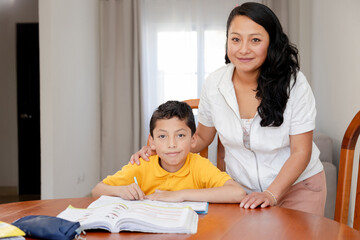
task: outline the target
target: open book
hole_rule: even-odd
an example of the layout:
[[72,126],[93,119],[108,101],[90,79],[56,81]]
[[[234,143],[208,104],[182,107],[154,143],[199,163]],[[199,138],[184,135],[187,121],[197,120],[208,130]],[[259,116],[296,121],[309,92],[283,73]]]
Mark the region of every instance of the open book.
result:
[[[188,201],[180,202],[176,203],[159,201],[143,200],[142,203],[147,203],[153,205],[168,207],[189,207],[193,209],[196,213],[201,214],[207,214],[208,210],[208,202],[194,202]],[[107,196],[103,195],[89,205],[88,208],[92,208],[111,204],[120,204],[118,203],[131,204],[136,202],[138,201],[133,201],[123,200],[123,199],[119,197]]]
[[112,203],[104,205],[97,205],[96,201],[86,209],[76,208],[70,206],[58,215],[58,217],[71,221],[79,221],[83,229],[103,229],[111,232],[132,231],[158,233],[188,233],[192,234],[197,232],[198,216],[192,208],[179,205],[176,203],[166,204],[156,201],[127,201],[119,198],[118,203]]

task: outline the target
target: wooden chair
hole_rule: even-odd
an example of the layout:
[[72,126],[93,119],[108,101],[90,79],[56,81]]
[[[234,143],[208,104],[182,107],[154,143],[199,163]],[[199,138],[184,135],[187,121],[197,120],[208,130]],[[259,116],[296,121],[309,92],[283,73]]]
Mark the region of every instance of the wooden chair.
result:
[[[217,166],[221,171],[225,171],[225,161],[224,163],[225,152],[224,148],[218,136],[217,156]],[[199,99],[191,99],[187,100],[183,100],[193,109],[198,109],[199,101]],[[206,158],[208,157],[208,147],[206,147],[206,148],[200,151],[200,155]]]
[[[349,201],[350,195],[353,163],[356,143],[360,133],[360,110],[352,120],[347,129],[344,136],[342,141],[340,159],[338,179],[337,192],[334,221],[335,220],[341,223],[347,224],[348,220]],[[354,229],[360,230],[360,169],[359,167],[358,174],[355,205],[353,225]]]

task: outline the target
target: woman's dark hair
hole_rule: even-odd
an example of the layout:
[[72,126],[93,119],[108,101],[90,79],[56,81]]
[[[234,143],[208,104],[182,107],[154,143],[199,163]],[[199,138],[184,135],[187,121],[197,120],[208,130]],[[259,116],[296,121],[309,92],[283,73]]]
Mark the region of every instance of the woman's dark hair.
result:
[[[296,81],[296,76],[299,69],[298,52],[297,48],[289,42],[287,35],[283,31],[282,27],[278,19],[271,9],[264,5],[252,2],[247,2],[233,9],[230,14],[227,23],[226,39],[228,36],[228,31],[231,23],[234,17],[241,15],[249,17],[252,20],[263,27],[269,35],[270,39],[266,60],[261,67],[258,79],[258,86],[256,90],[256,98],[261,100],[258,110],[259,114],[262,119],[260,125],[264,127],[269,126],[280,126],[283,122],[283,114],[285,110],[291,88],[290,83],[292,75],[295,83]],[[226,48],[225,63],[231,63],[227,55],[227,43]]]
[[185,122],[187,126],[191,129],[191,135],[193,135],[194,134],[196,130],[196,126],[193,113],[191,108],[188,104],[184,102],[174,101],[167,101],[167,102],[160,105],[154,112],[151,118],[150,123],[150,133],[153,138],[153,131],[155,127],[157,121],[161,119],[170,119],[176,117],[181,120]]

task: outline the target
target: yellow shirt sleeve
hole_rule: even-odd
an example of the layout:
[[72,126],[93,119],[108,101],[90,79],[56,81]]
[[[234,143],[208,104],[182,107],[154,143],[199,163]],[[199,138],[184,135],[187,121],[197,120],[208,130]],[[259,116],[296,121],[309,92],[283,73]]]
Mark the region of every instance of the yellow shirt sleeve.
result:
[[220,187],[224,185],[226,181],[232,179],[226,172],[222,172],[207,159],[202,157],[198,154],[194,154],[192,157],[191,161],[192,169],[193,169],[192,173],[196,178],[196,180],[201,188],[207,188]]

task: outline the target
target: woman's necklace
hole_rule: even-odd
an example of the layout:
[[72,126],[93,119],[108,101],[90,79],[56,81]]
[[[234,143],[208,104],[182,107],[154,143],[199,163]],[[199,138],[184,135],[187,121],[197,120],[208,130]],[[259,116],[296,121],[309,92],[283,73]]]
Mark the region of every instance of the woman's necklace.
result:
[[[239,107],[240,119],[240,123],[242,128],[243,134],[243,143],[245,147],[246,148],[250,150],[251,150],[250,141],[250,139],[251,125],[254,118],[246,119],[241,117],[240,109]],[[241,90],[241,81],[239,76],[237,72],[235,72],[234,75],[233,82],[236,94],[236,98],[238,99],[238,103],[240,106],[239,98],[241,96],[237,94],[239,93],[240,95]]]

